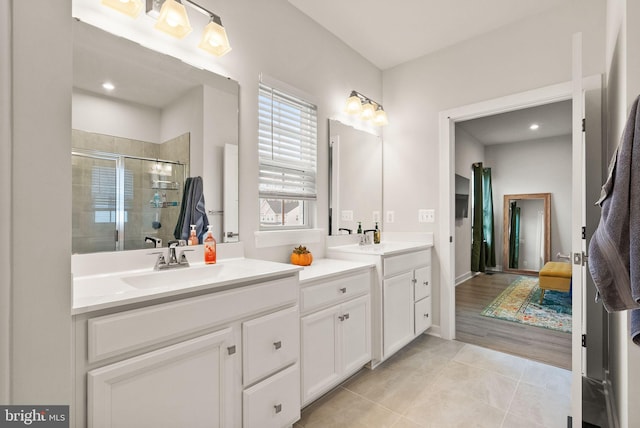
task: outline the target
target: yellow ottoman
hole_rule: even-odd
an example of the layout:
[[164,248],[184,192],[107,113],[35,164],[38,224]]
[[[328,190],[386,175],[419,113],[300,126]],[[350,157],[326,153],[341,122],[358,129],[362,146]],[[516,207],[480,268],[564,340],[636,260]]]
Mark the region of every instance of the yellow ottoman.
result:
[[541,290],[540,301],[540,305],[543,302],[545,290],[552,290],[564,292],[569,292],[570,290],[572,273],[572,267],[570,263],[558,262],[547,262],[539,272],[539,286]]

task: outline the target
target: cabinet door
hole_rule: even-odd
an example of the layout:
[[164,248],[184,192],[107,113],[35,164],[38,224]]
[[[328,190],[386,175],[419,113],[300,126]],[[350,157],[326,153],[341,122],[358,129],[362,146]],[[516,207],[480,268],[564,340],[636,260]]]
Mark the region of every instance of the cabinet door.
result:
[[426,267],[419,268],[414,271],[415,278],[416,280],[414,284],[414,297],[416,302],[426,297],[431,295],[431,268],[428,266]]
[[313,398],[322,393],[336,381],[340,374],[340,369],[337,355],[338,319],[339,312],[338,307],[332,307],[301,318],[302,358],[302,400],[304,405]]
[[351,374],[358,370],[371,360],[370,306],[370,296],[366,295],[343,304],[340,310],[342,319],[338,318],[341,325],[340,331],[341,335],[342,359],[343,376]]
[[239,425],[233,418],[234,401],[238,399],[232,380],[235,359],[237,355],[231,345],[233,337],[231,327],[222,330],[97,369],[88,372],[88,427],[136,428],[143,427],[230,427]]
[[413,271],[383,280],[383,349],[385,357],[391,355],[413,339],[414,335],[414,308]]
[[431,297],[429,296],[415,303],[415,334],[417,335],[423,332],[429,328],[432,324],[431,307]]

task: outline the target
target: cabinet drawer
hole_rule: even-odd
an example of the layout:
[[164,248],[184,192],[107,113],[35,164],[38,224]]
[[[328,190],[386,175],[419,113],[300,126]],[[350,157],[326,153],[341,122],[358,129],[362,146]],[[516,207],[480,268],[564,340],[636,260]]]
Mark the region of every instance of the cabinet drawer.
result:
[[301,293],[301,312],[306,312],[330,304],[337,303],[355,296],[370,292],[371,282],[371,269],[367,271],[338,278],[319,283],[302,288]]
[[415,302],[424,298],[431,295],[431,266],[416,269],[414,275],[415,280],[414,287],[414,296]]
[[431,297],[429,296],[415,303],[415,333],[416,335],[421,333],[428,329],[432,325],[431,302]]
[[300,418],[300,376],[299,365],[297,364],[268,378],[243,392],[243,428],[280,428],[291,425]]
[[413,269],[419,266],[430,266],[430,250],[428,249],[394,256],[385,257],[383,261],[383,271],[384,277],[387,277]]
[[242,327],[243,339],[243,384],[247,386],[286,366],[298,361],[300,352],[299,317],[298,306],[287,309],[245,322]]
[[297,277],[293,276],[280,279],[190,298],[94,318],[88,320],[88,361],[93,362],[153,345],[218,325],[249,316],[254,313],[263,311],[297,301],[299,291]]

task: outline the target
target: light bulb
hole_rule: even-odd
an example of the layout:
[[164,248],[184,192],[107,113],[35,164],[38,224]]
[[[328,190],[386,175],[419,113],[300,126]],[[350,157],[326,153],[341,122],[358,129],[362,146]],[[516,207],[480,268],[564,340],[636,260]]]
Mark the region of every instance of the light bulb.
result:
[[375,107],[369,102],[364,105],[362,109],[361,118],[364,120],[368,120],[373,119],[373,118],[375,114]]

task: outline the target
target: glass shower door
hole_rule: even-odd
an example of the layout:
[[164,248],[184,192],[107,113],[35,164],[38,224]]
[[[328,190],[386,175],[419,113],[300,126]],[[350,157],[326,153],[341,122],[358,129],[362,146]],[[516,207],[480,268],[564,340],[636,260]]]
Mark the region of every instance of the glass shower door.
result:
[[117,221],[117,158],[83,154],[74,152],[72,158],[73,189],[72,196],[73,203],[72,218],[72,253],[86,253],[110,251],[116,250],[118,244]]

